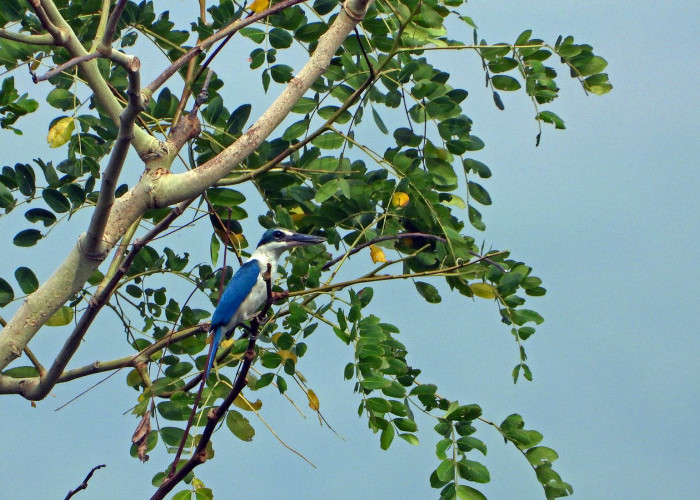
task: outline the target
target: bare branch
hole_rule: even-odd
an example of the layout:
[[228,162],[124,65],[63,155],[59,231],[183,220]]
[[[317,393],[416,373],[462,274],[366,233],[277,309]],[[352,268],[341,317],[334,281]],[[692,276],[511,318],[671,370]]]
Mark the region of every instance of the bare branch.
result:
[[70,490],[64,499],[64,500],[68,500],[74,496],[78,491],[86,489],[88,485],[88,483],[95,471],[106,466],[105,464],[101,464],[92,468],[83,481],[78,487],[73,490]]
[[134,124],[138,115],[145,107],[140,92],[140,76],[139,72],[140,64],[138,58],[132,57],[129,65],[125,66],[127,70],[129,84],[128,89],[129,103],[120,115],[120,125],[117,139],[111,153],[107,167],[102,177],[100,193],[87,233],[82,246],[82,250],[88,258],[102,257],[111,248],[102,242],[104,232],[111,209],[114,203],[117,184],[130,144],[134,137]]
[[118,0],[117,3],[108,20],[104,35],[100,43],[100,46],[105,48],[109,47],[111,50],[111,45],[115,34],[117,25],[120,18],[123,12],[127,2],[126,0]]
[[28,0],[34,10],[42,25],[49,33],[53,38],[55,45],[63,45],[67,42],[68,38],[65,32],[60,29],[50,18],[40,0]]
[[51,34],[29,34],[13,32],[0,27],[0,38],[28,44],[39,45],[56,45],[54,38]]
[[100,57],[101,53],[96,52],[87,53],[75,58],[73,58],[49,71],[47,71],[43,76],[37,76],[36,73],[30,70],[30,74],[34,83],[37,83],[48,80],[69,69],[77,65],[91,60]]

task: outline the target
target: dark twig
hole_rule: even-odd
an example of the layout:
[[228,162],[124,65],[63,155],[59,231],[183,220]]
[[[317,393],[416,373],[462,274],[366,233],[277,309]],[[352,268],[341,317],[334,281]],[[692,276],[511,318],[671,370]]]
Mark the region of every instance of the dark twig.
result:
[[68,500],[75,495],[78,491],[86,489],[88,485],[88,482],[91,478],[95,471],[106,466],[105,464],[101,464],[92,468],[83,481],[78,487],[74,489],[69,491],[64,500]]
[[173,75],[193,58],[197,56],[218,41],[224,38],[230,37],[242,28],[254,23],[268,16],[276,13],[296,4],[302,3],[307,0],[282,0],[264,11],[255,14],[242,20],[238,20],[234,22],[195,46],[174,62],[151,83],[144,89],[150,96]]
[[[189,418],[175,457],[172,463],[168,477],[172,477],[176,473],[176,468],[181,456],[189,434],[189,431],[194,420],[196,413],[206,381],[206,369],[201,372],[201,380],[198,391],[195,397]],[[220,302],[224,287],[224,282],[226,267],[226,252],[224,252],[219,288],[219,294],[218,301]],[[209,350],[207,357],[207,364],[214,353],[215,348],[212,336],[210,343]],[[229,216],[227,220],[226,233],[228,236],[230,228],[231,213],[229,208]]]
[[[326,270],[343,259],[352,255],[371,245],[381,242],[395,239],[414,238],[432,239],[443,243],[447,242],[446,238],[439,236],[426,233],[401,233],[394,235],[385,235],[376,237],[369,241],[359,245],[353,248],[345,254],[343,254],[327,262],[321,269]],[[486,257],[479,254],[479,253],[468,250],[469,254],[492,265],[505,272],[505,270],[501,265]]]
[[272,304],[273,298],[271,280],[271,267],[268,263],[268,269],[263,276],[267,285],[267,300],[259,315],[251,320],[250,334],[246,351],[237,376],[230,391],[220,406],[210,410],[207,416],[207,423],[191,458],[180,467],[173,475],[169,475],[158,488],[150,500],[161,500],[196,467],[207,461],[206,449],[213,433],[221,419],[225,416],[230,406],[240,393],[247,383],[246,378],[255,356],[255,346],[258,336],[262,318],[264,319]]
[[39,379],[34,378],[22,379],[17,380],[18,392],[28,399],[33,400],[42,400],[54,386],[97,314],[105,304],[121,279],[129,269],[138,251],[156,236],[167,228],[185,209],[194,199],[190,199],[183,202],[172,209],[170,213],[157,224],[142,238],[135,241],[131,250],[118,270],[100,294],[92,297],[87,309],[80,319],[51,366],[45,375]]

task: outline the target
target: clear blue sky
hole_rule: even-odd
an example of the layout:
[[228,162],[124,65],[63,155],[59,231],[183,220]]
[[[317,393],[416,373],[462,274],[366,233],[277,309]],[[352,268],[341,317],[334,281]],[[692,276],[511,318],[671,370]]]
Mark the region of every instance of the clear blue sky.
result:
[[[535,381],[514,386],[509,374],[518,354],[509,334],[487,302],[469,304],[444,292],[441,305],[429,305],[397,284],[375,287],[374,311],[401,328],[401,340],[409,346],[410,360],[449,397],[481,404],[486,417],[499,421],[515,410],[523,415],[527,426],[544,432],[544,443],[561,454],[555,467],[580,499],[689,498],[700,492],[697,415],[700,411],[700,334],[697,320],[700,276],[695,254],[700,238],[700,135],[696,38],[700,12],[695,2],[612,2],[538,1],[492,2],[473,0],[467,7],[488,42],[512,41],[523,29],[532,28],[535,36],[552,41],[561,33],[592,44],[608,61],[614,92],[606,97],[587,97],[570,81],[552,109],[566,120],[567,131],[545,130],[540,148],[533,147],[536,128],[529,103],[522,94],[504,96],[506,112],[496,110],[484,85],[477,59],[461,53],[452,59],[453,78],[462,78],[471,94],[464,108],[487,147],[476,157],[491,166],[494,176],[485,184],[495,203],[485,211],[485,244],[510,249],[542,278],[549,294],[532,304],[547,320],[526,344]],[[311,410],[304,421],[287,403],[264,393],[265,418],[283,439],[317,465],[315,470],[278,444],[256,417],[250,417],[258,433],[252,444],[238,441],[225,431],[215,437],[216,460],[196,472],[222,498],[424,499],[438,496],[426,479],[437,463],[429,421],[423,421],[422,444],[417,448],[398,441],[386,453],[355,413],[359,399],[342,379],[342,368],[352,353],[329,331],[312,336],[309,354],[300,368],[319,397],[323,414],[345,440],[320,427]],[[143,498],[151,494],[150,477],[165,464],[164,453],[155,451],[146,465],[128,457],[129,438],[137,421],[127,413],[135,398],[119,375],[59,413],[52,411],[90,383],[59,387],[35,409],[19,398],[3,397],[0,413],[4,426],[4,485],[13,498],[62,498],[96,463],[107,463],[76,498]],[[485,426],[478,431],[490,448],[484,463],[491,469],[492,483],[481,488],[491,499],[542,499],[542,491],[524,459]],[[119,325],[102,324],[113,331],[111,338],[89,336],[76,364],[93,361],[103,349],[124,355]],[[40,246],[29,254],[9,248],[1,276],[8,276],[29,258],[43,258],[52,267]],[[4,163],[26,160],[17,141],[2,145]],[[47,357],[62,341],[45,333]],[[170,9],[184,8],[185,2],[171,2]],[[253,221],[246,228],[258,236]]]

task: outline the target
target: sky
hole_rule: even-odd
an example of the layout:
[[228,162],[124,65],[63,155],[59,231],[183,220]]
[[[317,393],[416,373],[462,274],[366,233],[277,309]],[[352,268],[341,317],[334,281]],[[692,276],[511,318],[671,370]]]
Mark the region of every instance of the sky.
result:
[[[694,445],[700,438],[695,416],[700,412],[700,374],[696,248],[700,240],[699,104],[695,44],[700,11],[693,2],[473,1],[466,8],[488,42],[511,41],[527,27],[546,41],[566,33],[591,44],[607,61],[614,92],[605,96],[585,96],[575,82],[561,79],[562,95],[551,108],[566,121],[567,130],[545,129],[540,147],[533,147],[537,130],[530,104],[523,94],[504,95],[505,112],[494,108],[476,57],[459,53],[452,61],[453,77],[471,92],[464,107],[487,146],[474,157],[490,166],[494,176],[484,183],[495,203],[483,211],[487,229],[482,235],[487,247],[508,248],[542,278],[549,293],[531,304],[546,320],[526,345],[535,381],[513,384],[510,373],[518,354],[507,328],[498,321],[494,306],[484,301],[469,303],[442,290],[443,303],[431,306],[400,284],[376,285],[372,310],[401,328],[400,340],[409,347],[409,360],[448,397],[482,405],[485,417],[498,422],[514,411],[522,415],[527,427],[544,433],[543,443],[560,453],[555,468],[580,499],[655,498],[690,498],[700,490],[699,461]],[[342,376],[342,368],[353,353],[329,331],[310,337],[310,354],[300,368],[319,397],[323,414],[342,439],[320,424],[310,409],[303,418],[280,398],[263,395],[266,421],[284,441],[317,465],[314,469],[278,443],[257,418],[250,417],[257,433],[252,443],[243,443],[224,431],[215,436],[216,460],[197,469],[197,475],[222,498],[424,499],[439,496],[428,484],[429,473],[438,465],[430,423],[423,420],[419,448],[397,441],[386,453],[355,411],[360,400]],[[145,498],[153,492],[149,479],[165,464],[165,453],[156,449],[146,465],[128,456],[129,440],[137,421],[127,413],[135,398],[119,374],[59,412],[53,410],[95,381],[60,386],[34,409],[24,399],[3,397],[0,412],[6,428],[1,443],[7,454],[2,469],[13,498],[57,498],[79,484],[93,465],[107,463],[76,498]],[[491,483],[479,487],[490,499],[543,499],[542,491],[524,458],[484,425],[478,433],[488,446],[488,455],[480,460],[491,470]],[[48,260],[41,279],[51,273],[50,256],[40,244],[29,252],[10,247],[0,268],[4,277],[29,260]],[[93,361],[104,348],[124,356],[121,336],[88,337],[73,366]],[[27,159],[20,141],[1,145],[4,165]],[[61,346],[62,338],[44,334],[41,352],[48,356]],[[255,239],[261,230],[252,222],[245,226]],[[185,2],[170,2],[169,9],[185,9]]]

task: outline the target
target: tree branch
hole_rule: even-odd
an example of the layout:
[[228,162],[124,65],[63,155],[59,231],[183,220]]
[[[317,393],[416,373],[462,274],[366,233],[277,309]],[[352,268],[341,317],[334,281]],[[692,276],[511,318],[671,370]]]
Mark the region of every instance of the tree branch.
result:
[[68,38],[65,32],[58,27],[51,19],[40,0],[28,0],[34,10],[42,25],[49,33],[52,37],[55,45],[64,45],[67,41]]
[[[258,336],[261,323],[259,318],[264,318],[272,305],[273,297],[271,286],[271,267],[269,263],[264,277],[267,287],[267,299],[259,315],[252,320],[248,344],[242,363],[232,387],[228,394],[220,406],[209,411],[207,418],[207,423],[191,458],[184,463],[179,469],[175,470],[180,454],[176,456],[170,473],[152,496],[150,500],[161,500],[196,467],[207,461],[206,448],[214,431],[232,403],[238,396],[247,383],[246,378],[255,356],[255,346]],[[188,434],[186,429],[181,447],[185,441]]]
[[105,464],[101,464],[92,468],[83,481],[78,487],[74,489],[69,491],[64,500],[68,500],[74,496],[78,491],[86,489],[88,485],[88,483],[95,471],[106,466]]
[[165,206],[179,201],[182,196],[189,197],[199,194],[204,190],[229,173],[233,167],[237,165],[258,148],[261,144],[287,116],[296,102],[305,94],[308,89],[325,71],[333,55],[364,15],[372,0],[348,0],[341,11],[325,34],[320,37],[317,47],[305,65],[289,83],[278,97],[253,125],[232,144],[214,158],[197,168],[181,174],[159,177],[153,185],[156,206]]
[[[284,90],[267,111],[238,140],[209,162],[191,171],[175,175],[163,175],[163,171],[157,169],[150,171],[128,192],[115,202],[105,229],[103,241],[107,248],[113,247],[131,224],[149,208],[166,206],[193,198],[212,185],[255,150],[262,142],[283,120],[297,101],[325,70],[338,48],[366,12],[372,0],[348,0],[330,28],[320,39],[316,49],[298,75],[289,82]],[[21,354],[23,348],[52,314],[80,289],[103,259],[92,259],[80,253],[80,240],[53,275],[22,304],[8,324],[0,333],[0,371]],[[93,60],[80,65],[98,101],[104,100],[104,108],[111,106],[118,116],[122,107],[113,97]],[[72,55],[80,55],[86,52],[81,45],[73,46],[77,40],[71,30],[67,47]],[[140,128],[135,128],[134,147],[143,155],[145,151],[142,144],[137,146]],[[101,95],[103,86],[109,96]]]
[[56,45],[54,38],[51,34],[29,34],[13,32],[0,27],[0,38],[28,44],[39,45]]
[[145,107],[140,91],[140,77],[139,73],[140,63],[138,58],[132,56],[130,64],[126,66],[128,77],[128,91],[129,101],[127,106],[122,112],[120,118],[120,125],[116,142],[111,152],[108,164],[102,177],[100,193],[85,237],[82,246],[82,250],[88,258],[104,258],[112,247],[103,243],[103,235],[115,198],[115,193],[119,177],[131,143],[134,137],[134,124],[138,115]]
[[[92,297],[87,309],[78,322],[51,366],[44,376],[40,378],[13,379],[0,376],[0,393],[20,393],[24,397],[31,400],[39,400],[45,397],[57,382],[97,314],[107,301],[123,276],[128,270],[136,255],[141,248],[168,227],[185,209],[194,200],[187,200],[175,208],[143,237],[135,241],[131,250],[118,270],[100,294]],[[4,339],[3,335],[8,329],[9,325],[0,332],[0,342]],[[25,303],[26,304],[34,294],[32,294]]]

